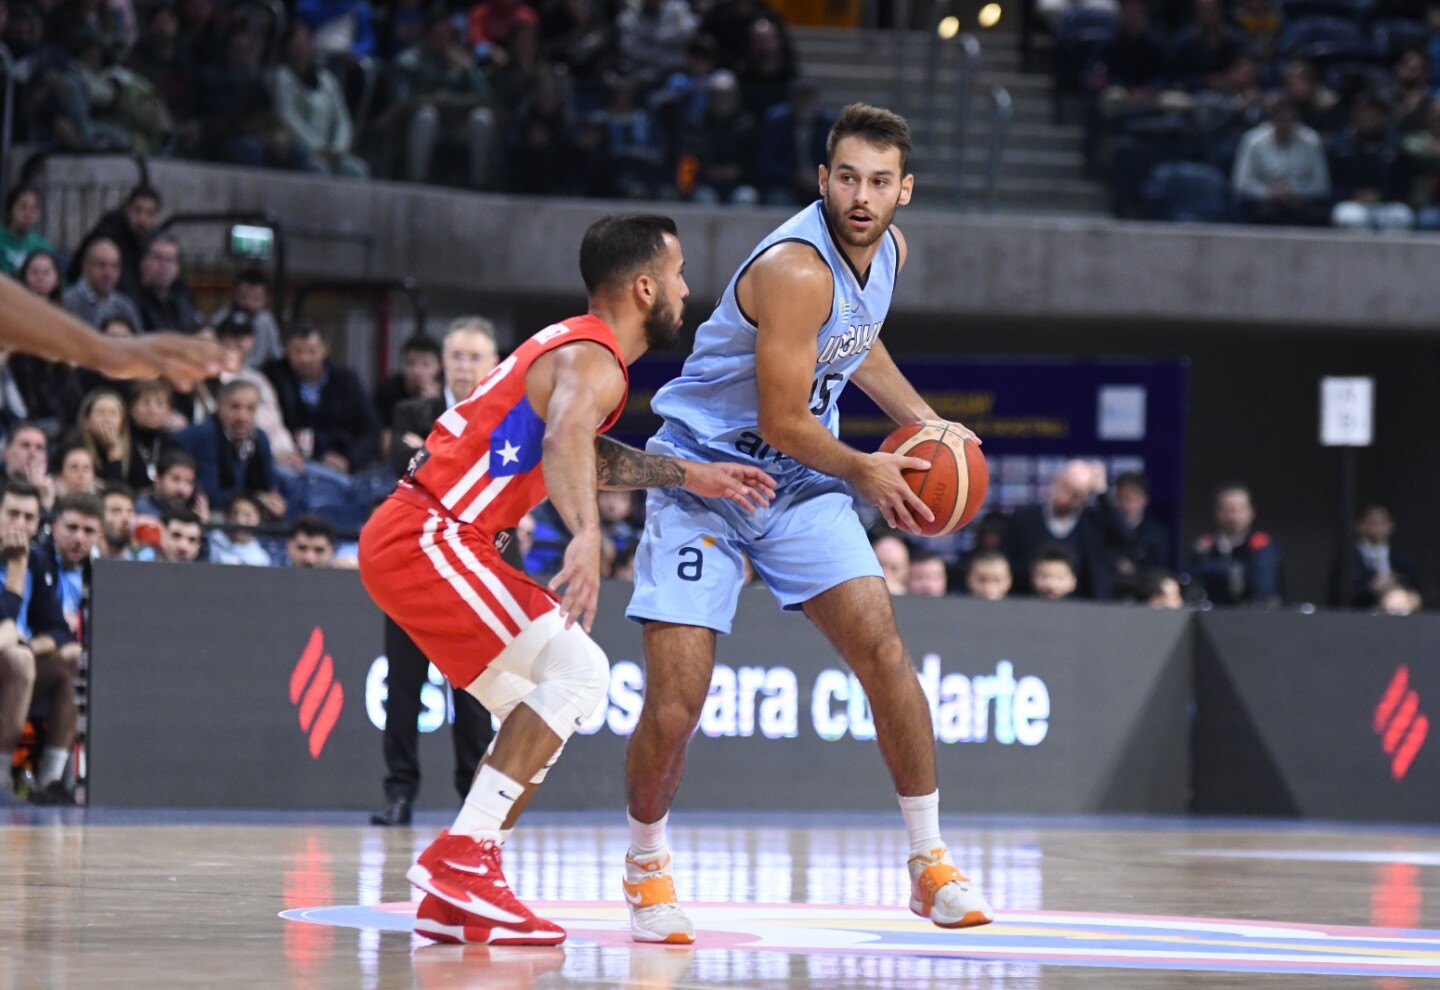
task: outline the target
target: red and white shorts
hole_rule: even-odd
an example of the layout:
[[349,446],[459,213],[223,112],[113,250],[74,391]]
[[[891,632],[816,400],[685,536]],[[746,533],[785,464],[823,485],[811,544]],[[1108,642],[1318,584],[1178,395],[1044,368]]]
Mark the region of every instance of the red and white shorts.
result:
[[456,688],[467,689],[498,656],[526,665],[563,627],[556,598],[547,589],[503,561],[490,538],[479,527],[458,522],[435,500],[421,490],[402,486],[377,509],[362,531],[359,548],[360,578],[371,597],[409,636]]

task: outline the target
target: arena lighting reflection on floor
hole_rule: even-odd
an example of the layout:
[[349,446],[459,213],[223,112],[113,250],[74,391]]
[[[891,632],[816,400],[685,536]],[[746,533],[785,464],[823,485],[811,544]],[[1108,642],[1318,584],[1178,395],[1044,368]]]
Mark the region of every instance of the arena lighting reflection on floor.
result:
[[[506,863],[518,892],[572,933],[564,950],[439,946],[412,935],[416,986],[445,986],[484,974],[486,986],[526,986],[546,972],[563,972],[565,979],[625,980],[665,988],[680,980],[889,980],[926,985],[983,986],[998,978],[1008,987],[1038,976],[1042,967],[1070,966],[1160,970],[1440,978],[1440,932],[1406,929],[1418,916],[1411,865],[1348,851],[1340,857],[1378,863],[1372,914],[1383,929],[1205,918],[1042,911],[1042,856],[1037,846],[955,845],[956,855],[1004,908],[994,926],[963,933],[941,932],[918,922],[899,906],[908,895],[890,843],[846,829],[755,829],[723,833],[675,830],[675,848],[695,850],[676,878],[702,936],[691,950],[635,945],[628,939],[623,908],[609,894],[620,886],[623,832],[554,827],[511,850]],[[415,903],[382,903],[381,890],[387,858],[384,840],[374,832],[362,836],[356,905],[296,904],[298,896],[335,888],[323,876],[327,854],[312,844],[295,853],[296,890],[287,883],[286,909],[287,944],[294,938],[295,962],[333,947],[320,933],[335,927],[359,929],[360,970],[367,986],[377,986],[382,932],[408,932]],[[1193,850],[1178,856],[1224,855],[1225,850]],[[1276,858],[1299,858],[1303,852],[1276,850]],[[416,834],[413,851],[423,848],[429,835]]]

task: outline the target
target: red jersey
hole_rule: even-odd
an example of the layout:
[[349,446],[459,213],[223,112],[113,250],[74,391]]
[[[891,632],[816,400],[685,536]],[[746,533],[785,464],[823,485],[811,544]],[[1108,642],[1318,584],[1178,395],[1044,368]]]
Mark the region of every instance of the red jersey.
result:
[[473,523],[489,535],[516,526],[522,517],[547,497],[541,464],[545,424],[531,407],[525,392],[526,374],[535,360],[548,351],[578,341],[595,341],[612,352],[625,378],[625,393],[616,407],[597,428],[599,434],[612,427],[623,411],[628,390],[628,373],[613,330],[600,318],[587,314],[550,325],[526,341],[484,378],[466,399],[439,416],[409,475],[462,523]]

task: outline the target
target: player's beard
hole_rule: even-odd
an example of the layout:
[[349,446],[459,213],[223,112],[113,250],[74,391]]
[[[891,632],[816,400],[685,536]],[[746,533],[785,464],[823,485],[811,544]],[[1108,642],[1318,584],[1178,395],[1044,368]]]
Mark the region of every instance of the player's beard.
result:
[[849,214],[859,213],[868,216],[872,221],[871,228],[863,232],[854,232],[844,222],[846,218],[832,202],[827,191],[823,199],[824,207],[829,224],[836,237],[849,246],[862,249],[867,248],[878,242],[891,225],[898,207],[898,202],[890,206],[888,212],[870,208],[851,208]]
[[645,318],[643,326],[647,347],[653,349],[664,350],[674,346],[678,342],[683,321],[683,302],[672,304],[662,297],[653,304]]

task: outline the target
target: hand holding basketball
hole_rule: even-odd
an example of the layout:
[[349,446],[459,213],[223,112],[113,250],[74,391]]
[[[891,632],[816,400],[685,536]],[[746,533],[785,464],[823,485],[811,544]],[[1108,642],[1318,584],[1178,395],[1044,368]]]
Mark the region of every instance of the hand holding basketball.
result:
[[929,463],[927,467],[904,470],[904,478],[913,500],[922,504],[926,512],[914,514],[923,523],[910,531],[926,536],[939,536],[954,532],[972,520],[983,504],[988,488],[988,468],[975,435],[959,424],[942,421],[926,421],[903,425],[893,432],[881,443],[880,452],[904,455]]
[[928,471],[931,464],[918,457],[894,453],[883,449],[868,455],[862,473],[849,479],[862,499],[879,509],[889,526],[920,535],[924,525],[933,521],[933,515],[907,481],[906,475]]

